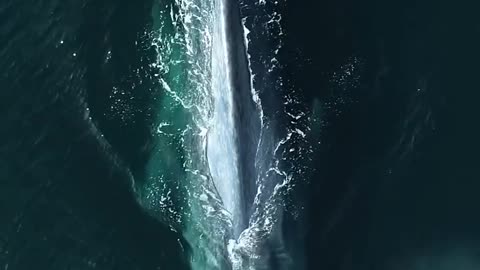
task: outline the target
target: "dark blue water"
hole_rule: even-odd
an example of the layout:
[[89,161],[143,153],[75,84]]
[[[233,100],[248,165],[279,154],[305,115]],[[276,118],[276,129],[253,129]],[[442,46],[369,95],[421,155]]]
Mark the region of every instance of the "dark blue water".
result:
[[[479,21],[473,12],[479,5],[472,2],[450,3],[442,1],[318,1],[303,2],[290,2],[287,12],[289,18],[297,18],[288,22],[291,51],[285,58],[306,57],[310,61],[292,61],[287,68],[298,86],[312,98],[328,99],[340,91],[346,91],[351,100],[337,102],[340,113],[335,112],[325,116],[330,120],[323,134],[323,146],[318,155],[318,173],[306,189],[309,196],[305,255],[310,269],[478,269],[478,225],[480,221],[475,213],[479,202],[477,197],[479,173],[476,167],[480,145],[477,139],[480,130],[477,124],[479,83],[475,76],[480,55],[476,48],[479,44]],[[362,61],[359,85],[346,88],[331,86],[330,74],[352,57],[357,57]]]
[[[275,117],[278,131],[292,123],[277,112],[285,110],[279,99],[295,91],[299,100],[294,110],[311,112],[320,108],[321,122],[317,150],[307,157],[314,162],[307,169],[312,173],[309,181],[299,181],[288,196],[280,232],[291,259],[289,268],[296,269],[479,269],[478,246],[480,239],[478,212],[478,153],[480,149],[478,123],[480,23],[476,12],[480,7],[475,3],[447,3],[435,1],[297,1],[289,0],[276,9],[282,16],[282,46],[278,58],[283,67],[270,74],[264,68],[272,46],[279,40],[266,38],[266,30],[259,21],[270,13],[271,1],[261,10],[247,0],[241,7],[241,16],[247,17],[255,47],[251,51],[257,86],[266,89],[261,97],[266,116]],[[158,87],[158,81],[152,80],[155,51],[145,37],[151,26],[152,1],[4,1],[0,6],[0,269],[189,269],[190,248],[180,234],[146,213],[138,204],[132,192],[131,178],[142,181],[154,144],[150,131],[153,118],[151,89]],[[239,143],[252,144],[257,135],[241,129]],[[252,183],[244,183],[244,196],[249,197],[255,192]],[[280,259],[270,261],[272,269],[280,269],[285,262]],[[254,150],[245,147],[245,165]],[[122,103],[122,111],[116,111],[111,100]],[[301,158],[291,158],[292,167],[305,161]],[[244,168],[245,179],[253,168]],[[253,108],[254,104],[242,104],[241,108]],[[273,238],[268,245],[277,246]],[[281,88],[276,79],[282,77]]]
[[[149,24],[151,2],[105,1],[33,1],[21,2],[3,1],[0,5],[1,21],[0,70],[1,99],[0,194],[0,265],[2,269],[160,269],[186,269],[187,246],[181,247],[178,234],[144,213],[133,197],[129,174],[140,175],[149,153],[149,138],[146,134],[149,112],[142,109],[149,100],[145,94],[153,82],[130,77],[130,70],[145,67],[150,51],[137,45],[141,34]],[[121,117],[106,118],[108,100],[113,84],[132,90],[122,94],[132,110]],[[135,96],[135,101],[129,101],[131,96]],[[124,121],[123,116],[133,121]]]

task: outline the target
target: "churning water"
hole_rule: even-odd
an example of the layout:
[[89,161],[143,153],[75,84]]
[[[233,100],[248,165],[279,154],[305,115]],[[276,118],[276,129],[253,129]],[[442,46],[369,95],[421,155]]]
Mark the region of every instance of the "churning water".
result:
[[[232,31],[231,3],[227,0],[177,0],[167,3],[157,4],[153,9],[154,29],[150,36],[157,52],[157,61],[151,64],[159,72],[155,75],[163,88],[158,90],[157,124],[153,130],[157,139],[157,146],[148,166],[148,180],[137,188],[141,204],[150,212],[171,226],[172,230],[181,231],[192,248],[191,266],[196,269],[270,269],[269,262],[273,260],[283,260],[282,265],[288,266],[288,255],[284,249],[280,227],[284,204],[283,197],[292,187],[292,180],[299,177],[304,171],[301,164],[292,166],[291,155],[306,155],[312,148],[306,146],[310,118],[305,112],[289,110],[289,106],[296,103],[294,94],[276,97],[283,110],[282,115],[291,118],[294,125],[283,130],[275,125],[275,115],[265,115],[262,105],[262,91],[274,93],[283,87],[281,77],[276,72],[280,67],[276,56],[281,48],[281,41],[274,43],[263,55],[270,56],[263,68],[263,79],[257,83],[250,53],[254,45],[249,38],[255,27],[248,15],[248,7],[266,11],[268,6],[266,2],[242,3],[238,8],[247,10],[238,21],[239,31]],[[266,31],[280,40],[282,35],[280,22],[281,17],[275,10],[278,0],[269,7],[274,11],[259,24]],[[236,63],[232,54],[239,54],[231,48],[242,48],[240,56],[245,58],[244,67]],[[251,140],[239,140],[239,133],[251,135]],[[252,158],[245,158],[245,149],[254,149]],[[247,78],[238,75],[237,68],[245,68]],[[252,186],[255,194],[248,196],[244,189]],[[241,46],[230,46],[236,40],[246,43]],[[249,89],[238,86],[238,80]],[[294,141],[297,149],[289,147]],[[247,95],[248,101],[239,97]]]

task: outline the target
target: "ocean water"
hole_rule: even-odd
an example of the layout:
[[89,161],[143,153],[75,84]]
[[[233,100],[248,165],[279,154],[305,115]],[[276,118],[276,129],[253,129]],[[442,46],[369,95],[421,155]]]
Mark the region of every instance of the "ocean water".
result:
[[478,167],[478,101],[479,23],[476,3],[448,3],[429,1],[318,1],[262,0],[21,1],[2,1],[0,9],[0,269],[203,269],[207,270],[356,269],[478,269]]

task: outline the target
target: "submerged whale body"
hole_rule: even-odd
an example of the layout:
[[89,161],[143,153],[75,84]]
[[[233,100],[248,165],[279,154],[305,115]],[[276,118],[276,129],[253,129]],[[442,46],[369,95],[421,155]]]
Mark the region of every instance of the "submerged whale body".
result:
[[[242,228],[252,232],[251,228],[247,228],[254,211],[254,201],[258,187],[257,178],[260,173],[256,163],[261,133],[262,125],[262,115],[253,97],[253,88],[250,70],[245,37],[239,5],[237,1],[223,1],[226,2],[225,10],[228,56],[230,65],[232,89],[235,107],[234,113],[235,117],[236,141],[238,152],[238,162],[240,185],[240,196],[243,214],[242,219],[238,221]],[[254,250],[247,250],[237,249],[241,262],[233,262],[234,267],[263,270],[272,269],[278,270],[289,269],[292,265],[291,259],[285,247],[282,230],[283,217],[282,210],[279,208],[273,231],[262,236],[253,234],[248,241],[257,242],[254,246]],[[246,240],[241,237],[245,232],[237,231],[233,236],[239,241]]]
[[253,202],[257,189],[256,183],[257,175],[255,164],[257,150],[260,137],[261,125],[260,113],[253,99],[252,94],[251,76],[249,66],[248,59],[244,37],[244,29],[241,21],[240,10],[237,1],[226,1],[225,15],[227,19],[227,25],[226,30],[227,36],[231,75],[232,86],[235,109],[234,113],[235,117],[235,125],[239,159],[238,163],[240,183],[241,204],[244,218],[240,221],[244,230],[247,226],[248,222],[253,210],[252,209]]

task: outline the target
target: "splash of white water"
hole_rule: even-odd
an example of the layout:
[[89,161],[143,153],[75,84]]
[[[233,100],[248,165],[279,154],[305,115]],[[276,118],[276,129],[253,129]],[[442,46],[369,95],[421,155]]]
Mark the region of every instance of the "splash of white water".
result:
[[215,11],[214,15],[217,20],[213,27],[212,68],[212,86],[211,93],[214,100],[214,112],[211,124],[208,133],[208,139],[207,154],[210,171],[217,190],[222,199],[225,209],[231,213],[234,226],[234,234],[239,234],[240,226],[243,213],[240,206],[240,186],[238,172],[238,168],[235,124],[234,121],[234,110],[232,88],[230,76],[230,68],[227,45],[225,9],[223,1],[221,0],[215,3]]

